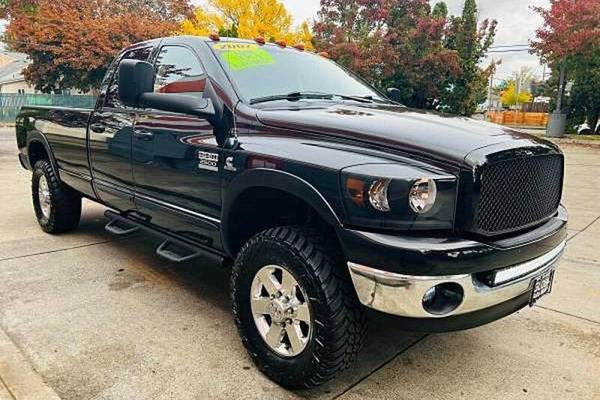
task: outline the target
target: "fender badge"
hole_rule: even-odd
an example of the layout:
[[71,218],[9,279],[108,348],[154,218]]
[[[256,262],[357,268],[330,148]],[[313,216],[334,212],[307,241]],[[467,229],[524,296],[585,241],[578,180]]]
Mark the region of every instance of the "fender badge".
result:
[[219,157],[218,153],[213,153],[209,152],[199,151],[198,154],[198,168],[201,169],[213,171],[218,172],[218,163]]
[[237,171],[237,169],[233,164],[234,159],[233,156],[230,156],[225,159],[225,163],[224,168],[225,169],[229,171]]

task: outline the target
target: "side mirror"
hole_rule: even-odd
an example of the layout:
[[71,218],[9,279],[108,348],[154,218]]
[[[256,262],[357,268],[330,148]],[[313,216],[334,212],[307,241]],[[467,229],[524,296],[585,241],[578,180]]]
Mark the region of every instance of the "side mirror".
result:
[[138,107],[140,96],[145,93],[153,92],[154,78],[154,69],[151,63],[136,60],[122,60],[119,65],[118,76],[118,91],[121,102],[125,105],[131,107]]
[[215,109],[211,100],[203,98],[198,95],[194,95],[175,93],[143,93],[139,98],[139,106],[159,110],[168,111],[196,116],[204,118],[213,124],[216,114]]
[[122,60],[119,66],[119,98],[124,105],[131,107],[141,107],[192,115],[208,119],[212,123],[215,118],[215,109],[211,100],[203,98],[199,95],[194,95],[182,93],[154,93],[154,67],[150,63],[137,60]]
[[388,98],[395,102],[401,102],[401,91],[397,88],[388,88],[386,91]]

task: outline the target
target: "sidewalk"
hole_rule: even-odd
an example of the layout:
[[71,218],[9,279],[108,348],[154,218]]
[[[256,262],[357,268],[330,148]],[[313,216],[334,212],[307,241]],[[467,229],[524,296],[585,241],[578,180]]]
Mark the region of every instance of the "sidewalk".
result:
[[25,358],[5,332],[0,327],[0,400],[61,400],[50,387],[46,385],[42,379],[34,370],[31,365]]

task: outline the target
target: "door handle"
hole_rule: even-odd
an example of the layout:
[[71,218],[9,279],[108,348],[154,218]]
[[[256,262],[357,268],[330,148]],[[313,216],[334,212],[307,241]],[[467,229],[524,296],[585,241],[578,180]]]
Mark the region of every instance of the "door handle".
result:
[[90,129],[94,132],[97,133],[104,133],[105,131],[105,127],[103,124],[99,123],[94,123],[90,125]]
[[134,130],[133,136],[137,139],[140,140],[150,141],[153,140],[154,134],[153,132],[142,130]]

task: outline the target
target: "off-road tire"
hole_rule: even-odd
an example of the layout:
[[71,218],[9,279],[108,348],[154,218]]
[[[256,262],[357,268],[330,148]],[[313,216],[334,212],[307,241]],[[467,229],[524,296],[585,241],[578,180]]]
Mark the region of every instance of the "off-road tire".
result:
[[[34,166],[32,178],[32,196],[33,204],[37,220],[42,229],[48,233],[62,233],[70,231],[76,228],[79,223],[81,212],[81,196],[74,190],[61,182],[55,172],[49,160],[45,159],[36,162]],[[50,209],[49,214],[46,218],[42,210],[38,193],[40,178],[44,176],[48,185],[50,197]]]
[[[331,245],[336,238],[328,238],[313,229],[286,226],[269,229],[255,235],[242,248],[233,267],[231,278],[231,290],[233,313],[243,343],[257,367],[275,382],[287,388],[298,389],[314,387],[332,379],[340,371],[348,367],[353,361],[365,342],[367,330],[366,318],[363,306],[359,303],[343,259],[337,245]],[[265,342],[256,328],[250,305],[250,290],[252,281],[257,271],[267,265],[279,265],[291,272],[308,296],[312,325],[312,334],[304,350],[295,357],[283,357],[274,352]]]

